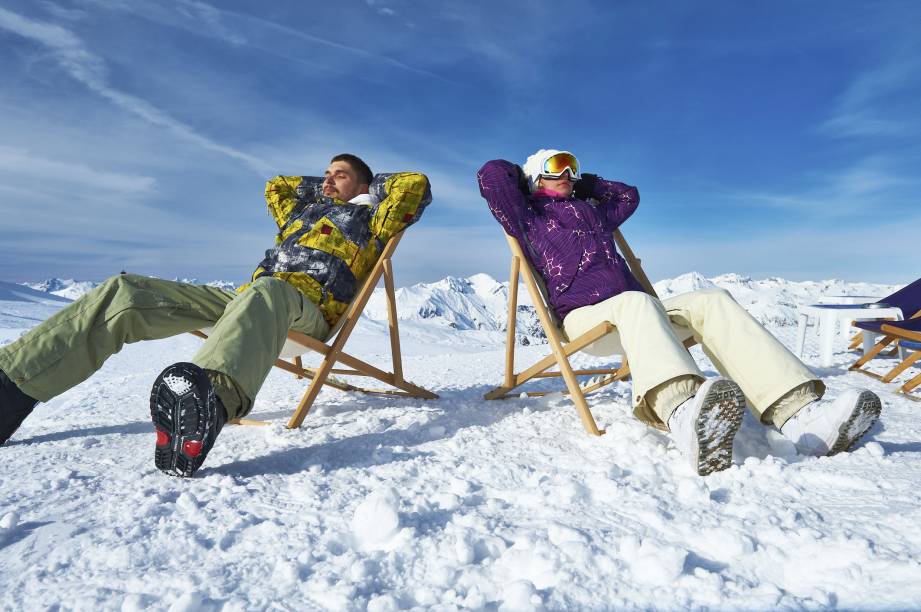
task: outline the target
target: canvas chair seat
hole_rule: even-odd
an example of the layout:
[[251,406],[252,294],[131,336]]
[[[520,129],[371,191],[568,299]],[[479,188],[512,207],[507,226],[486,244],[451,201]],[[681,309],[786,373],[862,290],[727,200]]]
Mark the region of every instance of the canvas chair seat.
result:
[[[392,256],[402,236],[402,232],[389,239],[375,265],[344,313],[322,341],[293,330],[289,331],[275,366],[291,373],[300,378],[309,378],[311,382],[288,423],[287,428],[296,428],[300,426],[323,386],[329,386],[345,391],[412,397],[423,399],[437,399],[437,395],[405,380],[403,376],[392,267]],[[347,353],[343,349],[374,289],[383,276],[387,303],[392,363],[392,371],[384,371]],[[375,389],[359,387],[331,376],[333,374],[370,377],[389,385],[390,389]],[[319,353],[323,358],[318,368],[303,368],[301,357],[312,352]],[[238,424],[257,425],[268,424],[263,421],[239,419]],[[192,333],[206,339],[214,326]],[[337,362],[346,365],[347,369],[335,369]]]
[[[615,326],[609,322],[602,322],[576,338],[569,338],[552,309],[542,278],[530,264],[518,240],[506,235],[512,254],[509,294],[506,351],[505,376],[503,384],[484,395],[486,400],[509,398],[511,391],[537,377],[562,377],[586,431],[593,435],[601,435],[605,431],[598,428],[585,399],[585,394],[629,377],[630,370],[625,356],[618,367],[573,370],[568,358],[579,351],[598,356],[625,355]],[[524,283],[530,294],[552,353],[518,374],[514,370],[514,353],[516,338],[517,296],[519,275],[523,276]],[[614,238],[633,274],[647,293],[657,298],[655,291],[620,231],[615,229]],[[691,330],[672,323],[673,327],[686,348],[695,344]],[[580,384],[577,376],[591,376],[587,382]],[[548,393],[531,391],[527,396],[542,396]],[[556,364],[558,371],[547,371]]]
[[[899,290],[878,300],[875,304],[898,308],[902,311],[902,319],[907,320],[921,316],[921,279],[917,279]],[[881,333],[879,327],[887,320],[883,319],[857,321],[853,325],[861,330],[854,335],[848,348],[853,350],[862,344],[864,332],[869,332],[877,335]]]

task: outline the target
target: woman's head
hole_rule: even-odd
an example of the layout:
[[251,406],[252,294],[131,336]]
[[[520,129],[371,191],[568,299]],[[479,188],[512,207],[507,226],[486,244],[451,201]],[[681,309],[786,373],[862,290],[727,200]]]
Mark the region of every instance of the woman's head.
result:
[[528,178],[530,188],[532,193],[542,189],[553,192],[566,198],[571,195],[575,181],[581,177],[578,160],[571,152],[551,149],[542,149],[528,157],[523,169]]

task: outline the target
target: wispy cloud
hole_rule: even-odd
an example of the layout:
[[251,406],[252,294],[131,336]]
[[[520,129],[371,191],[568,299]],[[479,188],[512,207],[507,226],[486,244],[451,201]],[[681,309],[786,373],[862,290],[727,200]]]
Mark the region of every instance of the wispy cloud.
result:
[[30,19],[6,9],[0,8],[0,28],[43,45],[51,52],[61,67],[75,79],[92,91],[126,111],[152,124],[169,130],[178,136],[207,150],[218,153],[239,161],[262,175],[269,173],[269,164],[251,155],[213,140],[199,133],[195,128],[172,117],[145,100],[119,90],[110,85],[107,66],[104,60],[90,52],[79,38],[70,31],[60,26]]
[[204,27],[200,30],[212,33],[233,44],[242,45],[247,43],[247,37],[227,26],[221,10],[206,3],[193,0],[178,0],[177,5],[180,13],[195,21],[203,22]]
[[95,169],[84,164],[54,160],[34,155],[26,151],[0,145],[0,173],[5,172],[15,173],[16,178],[30,180],[36,178],[52,179],[55,184],[65,183],[93,189],[126,193],[138,193],[147,192],[154,188],[156,182],[153,177],[140,175],[124,174]]
[[[281,49],[286,41],[299,41],[326,48],[378,65],[387,65],[400,70],[420,75],[447,83],[456,83],[450,79],[436,73],[406,63],[379,52],[368,50],[357,44],[339,42],[255,15],[228,10],[197,0],[176,0],[172,3],[177,10],[155,3],[130,0],[89,0],[102,8],[121,10],[155,22],[162,25],[179,28],[193,34],[223,40],[234,45],[244,45],[300,63],[323,67],[323,62],[315,63],[284,53]],[[394,11],[390,8],[377,6],[375,10],[382,14],[393,15]],[[231,27],[234,20],[247,26],[242,29]]]
[[69,21],[77,21],[87,17],[87,12],[83,10],[63,7],[56,3],[46,0],[42,0],[39,4],[50,14],[61,19]]
[[[921,60],[914,51],[890,59],[857,75],[846,88],[836,103],[829,118],[821,124],[820,131],[825,134],[840,137],[898,136],[909,134],[916,135],[921,127],[915,107],[917,95],[921,90]],[[908,112],[900,110],[901,105],[895,100],[904,95],[909,95],[914,99]]]
[[920,185],[918,179],[900,174],[890,169],[887,161],[880,158],[868,158],[839,171],[825,174],[814,179],[811,185],[798,191],[778,192],[761,192],[747,191],[730,194],[728,199],[743,205],[764,206],[795,211],[799,214],[818,216],[831,219],[844,217],[860,212],[865,212],[877,205],[885,206],[887,211],[898,207],[902,204],[900,190]]
[[362,59],[385,64],[403,70],[421,75],[447,83],[455,83],[452,80],[430,71],[415,67],[377,52],[370,51],[353,44],[344,44],[311,34],[262,18],[246,14],[224,11],[225,14],[233,15],[243,20],[261,25],[281,35],[320,45],[357,56]]
[[373,9],[380,14],[387,16],[396,16],[396,11],[389,7],[380,5],[379,0],[366,0],[367,5]]

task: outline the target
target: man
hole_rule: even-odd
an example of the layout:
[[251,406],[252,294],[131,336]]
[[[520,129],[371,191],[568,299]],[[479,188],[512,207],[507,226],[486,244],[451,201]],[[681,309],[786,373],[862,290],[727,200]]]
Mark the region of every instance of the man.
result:
[[150,402],[151,416],[156,429],[155,464],[163,472],[189,477],[201,466],[225,422],[249,414],[255,397],[282,348],[289,328],[322,340],[339,319],[375,263],[385,241],[416,221],[432,198],[427,178],[415,172],[374,176],[362,159],[348,153],[333,157],[323,177],[278,176],[266,183],[267,206],[279,229],[274,248],[269,249],[248,283],[233,293],[219,289],[125,274],[114,276],[0,351],[0,444],[8,440],[39,401],[46,402],[86,379],[126,343],[163,338],[213,325],[213,332],[189,364],[182,362],[167,367],[154,382]]
[[[576,337],[605,320],[616,325],[620,342],[632,369],[634,414],[642,421],[668,430],[691,464],[702,476],[731,466],[733,437],[740,426],[746,399],[762,423],[774,425],[804,453],[823,456],[849,449],[873,424],[881,412],[880,398],[868,390],[852,390],[831,401],[820,401],[826,386],[724,291],[719,289],[697,291],[660,301],[645,293],[614,246],[612,232],[638,208],[639,196],[637,188],[580,172],[578,160],[569,151],[541,150],[529,157],[523,169],[505,160],[488,161],[478,173],[480,192],[505,231],[520,242],[546,284],[549,300],[569,337]],[[672,327],[691,333],[723,376],[706,380]],[[594,348],[604,349],[604,338]]]

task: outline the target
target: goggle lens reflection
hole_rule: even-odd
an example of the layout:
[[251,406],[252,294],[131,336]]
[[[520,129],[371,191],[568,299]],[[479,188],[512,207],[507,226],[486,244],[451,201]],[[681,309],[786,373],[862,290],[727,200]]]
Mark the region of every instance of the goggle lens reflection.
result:
[[542,175],[556,178],[562,176],[563,172],[569,171],[573,179],[577,179],[580,177],[578,161],[575,156],[569,153],[559,153],[550,157],[544,161]]

